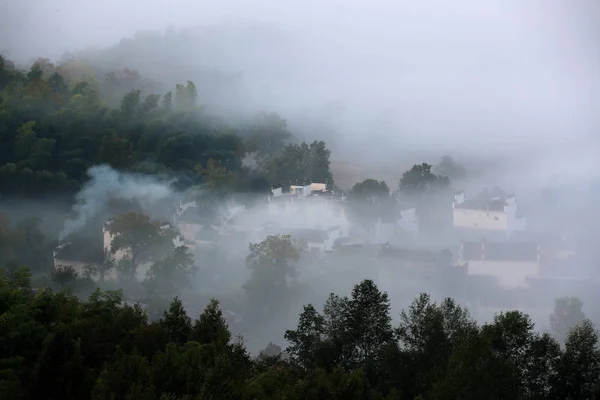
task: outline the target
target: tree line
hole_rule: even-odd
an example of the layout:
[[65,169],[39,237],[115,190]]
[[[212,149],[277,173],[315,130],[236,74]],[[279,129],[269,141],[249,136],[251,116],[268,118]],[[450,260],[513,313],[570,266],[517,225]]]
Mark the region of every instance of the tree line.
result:
[[[2,196],[26,196],[71,195],[79,190],[87,178],[87,170],[94,164],[106,164],[120,170],[187,176],[186,186],[204,183],[214,186],[225,187],[230,191],[266,192],[272,184],[287,184],[298,181],[333,181],[329,167],[330,152],[323,141],[297,143],[287,127],[286,121],[274,113],[261,113],[241,126],[231,126],[198,103],[198,88],[190,80],[161,95],[150,92],[157,87],[148,83],[135,70],[127,69],[108,71],[86,64],[84,60],[68,60],[56,65],[45,59],[39,59],[27,70],[19,69],[7,59],[0,57],[0,187]],[[253,167],[242,163],[247,156],[257,161]]]
[[599,396],[600,354],[597,347],[598,335],[592,323],[586,319],[570,330],[561,345],[550,334],[536,332],[529,316],[517,311],[501,313],[491,322],[479,326],[470,316],[468,311],[448,298],[436,304],[427,294],[420,295],[400,314],[396,326],[392,322],[389,297],[369,279],[356,284],[349,297],[331,294],[320,311],[310,303],[303,308],[296,327],[285,332],[286,348],[270,343],[258,356],[251,356],[246,350],[241,337],[233,338],[218,301],[213,299],[195,319],[188,316],[181,300],[177,297],[157,320],[151,321],[139,305],[124,304],[122,291],[96,291],[82,301],[69,290],[32,290],[29,270],[23,267],[8,273],[0,272],[0,319],[3,323],[0,338],[0,397],[7,399],[165,399],[572,399],[591,399]]

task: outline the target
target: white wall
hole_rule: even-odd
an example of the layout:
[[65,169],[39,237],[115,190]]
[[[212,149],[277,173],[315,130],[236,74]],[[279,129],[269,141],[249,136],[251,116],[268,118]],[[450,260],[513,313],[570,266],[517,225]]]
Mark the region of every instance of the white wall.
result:
[[488,230],[502,230],[506,231],[508,228],[508,218],[505,212],[474,210],[455,208],[453,211],[454,226],[458,228],[483,229]]
[[312,191],[325,191],[327,188],[327,184],[323,183],[311,183],[311,185],[310,186]]
[[416,213],[416,208],[412,208],[401,211],[401,216],[398,224],[403,231],[412,234],[418,234],[418,219]]
[[183,240],[196,241],[196,234],[202,229],[202,225],[196,224],[192,224],[180,223],[176,226],[183,237],[185,239]]
[[527,287],[526,278],[539,278],[540,274],[540,265],[539,261],[500,261],[478,260],[469,260],[467,271],[468,275],[473,275],[492,276],[497,278],[499,285],[508,289],[520,287]]
[[516,215],[517,209],[516,197],[512,196],[507,199],[507,203],[506,210],[508,220],[507,221],[507,225],[509,233],[517,231],[524,231],[526,227],[526,217],[519,218],[518,219]]

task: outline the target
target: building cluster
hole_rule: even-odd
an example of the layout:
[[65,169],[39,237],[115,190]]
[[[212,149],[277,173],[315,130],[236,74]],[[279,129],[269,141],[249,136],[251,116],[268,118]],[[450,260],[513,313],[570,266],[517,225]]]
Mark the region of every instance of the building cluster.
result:
[[[456,193],[448,206],[448,229],[438,229],[445,233],[430,241],[416,208],[400,209],[396,220],[378,221],[366,240],[354,234],[351,212],[344,195],[329,190],[324,183],[312,183],[308,185],[272,188],[262,205],[248,208],[238,204],[205,205],[196,200],[181,203],[171,221],[180,233],[179,241],[196,253],[218,246],[226,248],[229,256],[247,254],[249,243],[256,243],[270,235],[287,234],[305,242],[308,256],[317,259],[315,273],[327,273],[327,269],[354,268],[364,276],[376,279],[383,289],[391,293],[403,293],[410,297],[428,290],[440,292],[444,288],[443,294],[478,304],[491,302],[490,309],[502,308],[502,301],[494,300],[494,293],[514,293],[540,286],[542,282],[560,282],[576,278],[568,267],[576,255],[573,249],[555,237],[528,230],[526,218],[518,215],[516,196],[468,199],[464,192]],[[79,262],[69,261],[56,256],[55,264],[71,264],[79,270],[85,267]],[[523,308],[524,296],[507,296],[518,303],[507,305],[508,308]],[[104,237],[104,249],[110,251],[111,236],[105,228]],[[117,259],[124,254],[114,254]],[[140,268],[140,274],[144,274],[144,268]]]

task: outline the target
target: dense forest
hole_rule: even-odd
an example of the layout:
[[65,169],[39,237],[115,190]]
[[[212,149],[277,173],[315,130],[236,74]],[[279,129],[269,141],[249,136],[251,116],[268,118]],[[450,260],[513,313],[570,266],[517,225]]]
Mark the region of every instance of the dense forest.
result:
[[[123,304],[121,291],[95,292],[84,302],[68,291],[31,291],[29,270],[23,268],[0,276],[0,319],[2,323],[0,363],[0,395],[4,399],[381,399],[593,399],[599,395],[600,354],[597,348],[598,335],[587,319],[569,332],[562,346],[548,334],[535,333],[529,317],[517,311],[499,314],[492,323],[479,326],[470,318],[468,312],[449,299],[437,304],[423,293],[401,316],[399,326],[392,326],[387,295],[381,292],[372,281],[366,280],[355,286],[350,297],[331,295],[320,312],[312,305],[306,305],[300,315],[298,326],[284,333],[290,344],[284,351],[272,343],[257,357],[250,357],[240,338],[232,338],[218,301],[213,299],[194,321],[187,315],[181,301],[176,297],[158,321],[150,322],[140,306]],[[566,323],[564,312],[558,308],[554,317],[558,323]]]
[[[206,182],[227,182],[230,191],[266,192],[271,185],[306,180],[333,182],[329,166],[330,152],[323,141],[293,143],[285,120],[273,113],[261,113],[242,127],[232,127],[209,113],[197,102],[198,90],[192,81],[177,85],[173,90],[161,95],[149,92],[150,85],[135,70],[99,71],[78,60],[69,61],[56,66],[46,60],[37,60],[28,71],[20,71],[8,60],[0,57],[0,194],[4,196],[26,196],[33,197],[74,195],[87,178],[87,169],[94,164],[107,164],[119,170],[177,175],[185,186]],[[262,168],[258,174],[243,165],[243,160],[248,153]]]
[[[250,277],[242,286],[247,319],[254,325],[266,324],[274,313],[299,313],[297,326],[282,333],[286,348],[271,343],[257,356],[251,355],[217,300],[196,299],[192,305],[181,299],[195,276],[209,276],[204,264],[199,270],[187,246],[173,244],[176,232],[144,214],[124,207],[106,228],[113,237],[111,254],[73,239],[63,252],[85,253],[89,264],[83,276],[70,267],[52,264],[56,240],[43,234],[37,217],[15,221],[0,211],[0,399],[145,399],[149,400],[240,399],[600,399],[600,353],[596,328],[582,313],[582,303],[572,298],[558,299],[550,319],[552,332],[539,333],[527,315],[518,311],[499,313],[491,323],[479,324],[451,298],[436,302],[427,294],[419,295],[393,324],[389,296],[368,279],[357,284],[348,296],[331,294],[323,304],[309,304],[298,310],[294,295],[305,288],[289,283],[296,274],[294,264],[303,257],[303,245],[284,235],[273,235],[249,247],[245,265]],[[153,93],[158,86],[131,69],[103,70],[76,58],[56,65],[40,58],[27,71],[0,57],[0,199],[60,199],[70,205],[88,181],[90,167],[105,164],[119,171],[149,174],[181,191],[198,185],[209,190],[217,201],[238,192],[265,196],[273,186],[322,181],[334,187],[328,147],[324,141],[298,142],[281,116],[266,111],[247,121],[230,125],[198,102],[198,88],[190,80],[165,93]],[[446,157],[436,166],[422,163],[399,175],[397,189],[372,178],[358,183],[348,191],[348,208],[354,222],[368,230],[385,218],[396,218],[397,199],[412,204],[432,228],[440,225],[434,202],[451,195],[451,182],[463,179],[466,171]],[[143,262],[150,265],[141,283],[135,279]],[[127,257],[116,262],[114,252],[130,249]],[[117,288],[105,278],[114,273],[120,276]],[[145,299],[144,305],[128,301],[132,298]]]

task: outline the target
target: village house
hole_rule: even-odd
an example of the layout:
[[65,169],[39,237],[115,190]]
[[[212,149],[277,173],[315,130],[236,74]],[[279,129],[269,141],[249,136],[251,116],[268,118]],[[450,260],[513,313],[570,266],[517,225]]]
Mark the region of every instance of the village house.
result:
[[[128,249],[119,250],[113,253],[112,248],[113,234],[112,236],[108,228],[110,224],[108,220],[103,228],[103,235],[104,239],[103,242],[104,252],[112,254],[113,260],[117,263],[127,257]],[[148,270],[149,270],[153,262],[146,262],[137,266],[136,273],[136,279],[141,281],[145,279]],[[176,246],[180,246],[184,245],[185,241],[180,235],[173,240],[173,244]],[[105,279],[115,279],[117,276],[117,271],[113,270],[109,275],[105,276]],[[161,227],[164,229],[171,226],[171,223],[166,223]],[[95,280],[97,277],[92,276]]]
[[102,248],[95,246],[91,243],[85,243],[88,245],[81,245],[80,243],[66,242],[56,247],[53,252],[53,264],[54,268],[67,267],[73,268],[74,272],[80,277],[85,276],[89,271],[88,267],[94,264],[101,263],[103,260]]
[[507,240],[516,232],[525,230],[525,219],[517,217],[517,205],[515,196],[508,196],[504,198],[480,199],[465,199],[463,191],[455,196],[455,200],[453,206],[453,224],[456,232],[465,239],[478,239],[482,238],[498,240]]
[[466,241],[461,243],[459,253],[459,263],[467,266],[467,275],[477,275],[494,277],[500,287],[507,288],[527,287],[529,278],[540,278],[541,264],[541,253],[539,244],[530,242],[508,242]]
[[347,235],[351,225],[346,214],[345,197],[326,190],[326,184],[313,183],[305,186],[290,186],[289,192],[283,192],[282,188],[273,189],[268,197],[268,211],[270,216],[278,221],[289,221],[288,225],[293,228],[326,229],[331,226],[338,226],[342,235]]

